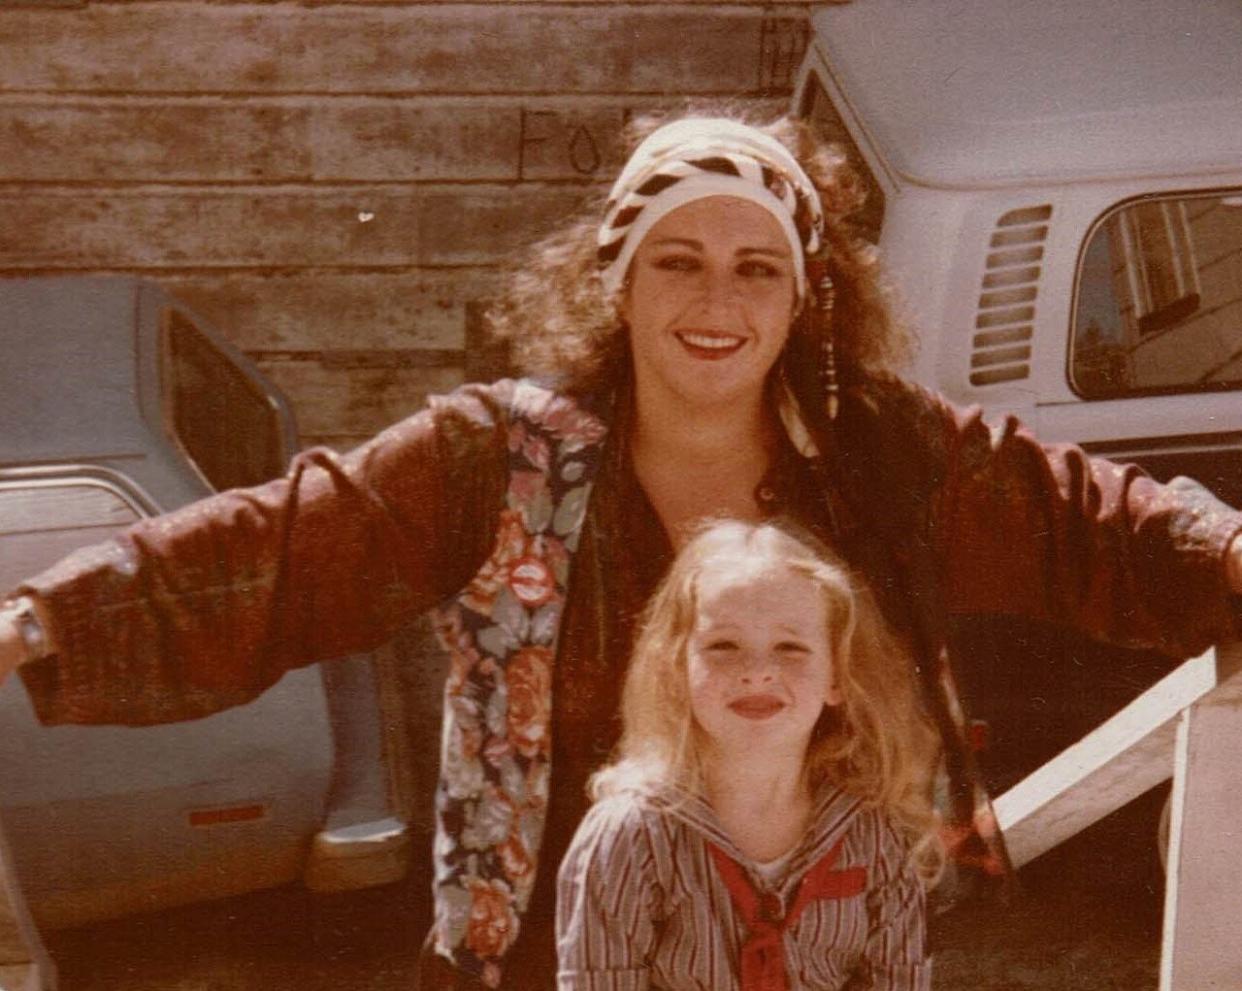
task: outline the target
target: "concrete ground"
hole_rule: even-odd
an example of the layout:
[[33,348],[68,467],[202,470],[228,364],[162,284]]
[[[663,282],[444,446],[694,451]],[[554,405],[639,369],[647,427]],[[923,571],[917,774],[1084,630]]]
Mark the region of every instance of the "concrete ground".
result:
[[[60,969],[62,991],[336,991],[347,987],[377,991],[408,991],[419,942],[426,928],[424,884],[413,882],[359,894],[314,899],[298,886],[102,924],[89,929],[49,934],[48,943]],[[1153,840],[1162,795],[1149,795],[1026,868],[1021,874],[1022,893],[1007,907],[977,905],[959,909],[934,921],[936,991],[1155,991],[1157,978],[1162,883]]]

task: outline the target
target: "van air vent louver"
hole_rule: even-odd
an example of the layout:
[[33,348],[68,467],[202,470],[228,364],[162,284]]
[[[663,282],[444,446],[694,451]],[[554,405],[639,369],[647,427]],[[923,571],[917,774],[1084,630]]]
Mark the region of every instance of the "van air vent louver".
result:
[[1029,378],[1035,304],[1049,220],[1052,214],[1051,204],[1009,211],[1000,217],[990,239],[978,304],[971,354],[969,382],[975,386],[985,386]]

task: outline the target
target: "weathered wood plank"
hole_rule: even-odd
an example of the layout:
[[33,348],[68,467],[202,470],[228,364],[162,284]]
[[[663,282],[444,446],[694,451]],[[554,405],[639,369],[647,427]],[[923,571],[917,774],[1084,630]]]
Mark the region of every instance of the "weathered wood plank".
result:
[[244,351],[392,350],[422,348],[445,350],[465,347],[466,307],[474,301],[492,297],[497,281],[490,270],[467,270],[382,273],[307,272],[277,275],[234,273],[218,275],[164,275],[158,281]]
[[[519,7],[542,6],[585,6],[594,5],[603,6],[616,5],[617,0],[485,0],[489,5],[496,6],[510,5]],[[397,6],[409,6],[414,2],[428,2],[428,0],[298,0],[304,6],[347,5],[355,3],[369,5],[383,4]],[[755,0],[676,0],[675,6],[691,6],[755,7]],[[627,6],[644,7],[671,6],[670,0],[624,0]],[[52,2],[67,4],[82,4],[88,0],[6,0],[6,2],[34,5]],[[776,6],[793,10],[812,6],[809,4],[783,3]],[[828,3],[850,3],[854,0],[823,0]],[[429,2],[454,2],[454,0],[429,0]],[[110,2],[127,2],[127,0],[110,0]]]
[[448,392],[463,382],[461,369],[390,366],[336,366],[313,360],[272,360],[256,354],[257,364],[290,398],[302,435],[309,440],[338,435],[365,438],[422,409],[429,395]]
[[223,181],[309,178],[313,170],[310,115],[307,106],[285,106],[275,102],[216,105],[199,102],[157,100],[81,102],[0,98],[0,181],[31,181],[35,182],[157,180],[172,182],[201,178]]
[[807,32],[804,8],[650,6],[605,5],[564,9],[554,5],[422,4],[406,6],[308,6],[288,4],[208,4],[167,0],[157,3],[92,4],[74,9],[14,8],[0,15],[0,89],[31,91],[202,93],[370,92],[375,93],[737,93],[789,89]]
[[[226,182],[440,181],[586,180],[610,176],[621,165],[620,132],[628,117],[659,108],[661,101],[638,97],[628,101],[593,98],[375,98],[361,97],[188,99],[184,98],[74,98],[69,101],[0,95],[0,182]],[[758,112],[780,113],[784,100],[747,100]]]
[[1014,866],[1021,866],[1173,775],[1174,744],[1181,711],[1203,698],[1242,698],[1242,655],[1237,644],[1212,649],[1180,666],[1091,733],[994,800],[994,810]]
[[548,187],[530,184],[517,187],[432,186],[293,189],[124,189],[5,190],[0,192],[0,269],[21,270],[118,268],[140,270],[205,267],[358,266],[394,267],[488,265],[560,222],[584,198],[582,189],[569,186]]

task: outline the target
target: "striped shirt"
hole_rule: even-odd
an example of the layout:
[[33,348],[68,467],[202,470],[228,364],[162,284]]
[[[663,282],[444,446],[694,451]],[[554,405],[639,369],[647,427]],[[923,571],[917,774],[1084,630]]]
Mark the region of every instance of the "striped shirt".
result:
[[813,901],[784,933],[785,969],[790,991],[834,991],[841,988],[928,991],[932,967],[925,950],[925,895],[922,883],[908,862],[907,845],[883,814],[834,789],[820,801],[812,825],[777,875],[768,881],[729,838],[709,805],[700,799],[670,792],[654,795],[620,794],[596,803],[581,824],[559,871],[557,911],[558,991],[736,991],[739,987],[739,955],[746,928],[710,858],[708,843],[715,844],[745,869],[757,891],[776,894],[787,912],[802,877],[844,836],[838,868],[864,867],[868,879],[861,895]]

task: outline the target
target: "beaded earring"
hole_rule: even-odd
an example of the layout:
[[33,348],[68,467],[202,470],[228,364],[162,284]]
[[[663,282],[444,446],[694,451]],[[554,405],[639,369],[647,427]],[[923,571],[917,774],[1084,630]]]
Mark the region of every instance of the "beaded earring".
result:
[[820,356],[818,375],[827,415],[830,421],[835,420],[839,405],[839,384],[837,374],[834,336],[831,329],[836,290],[834,282],[824,262],[815,264],[812,274],[815,300],[821,325]]

